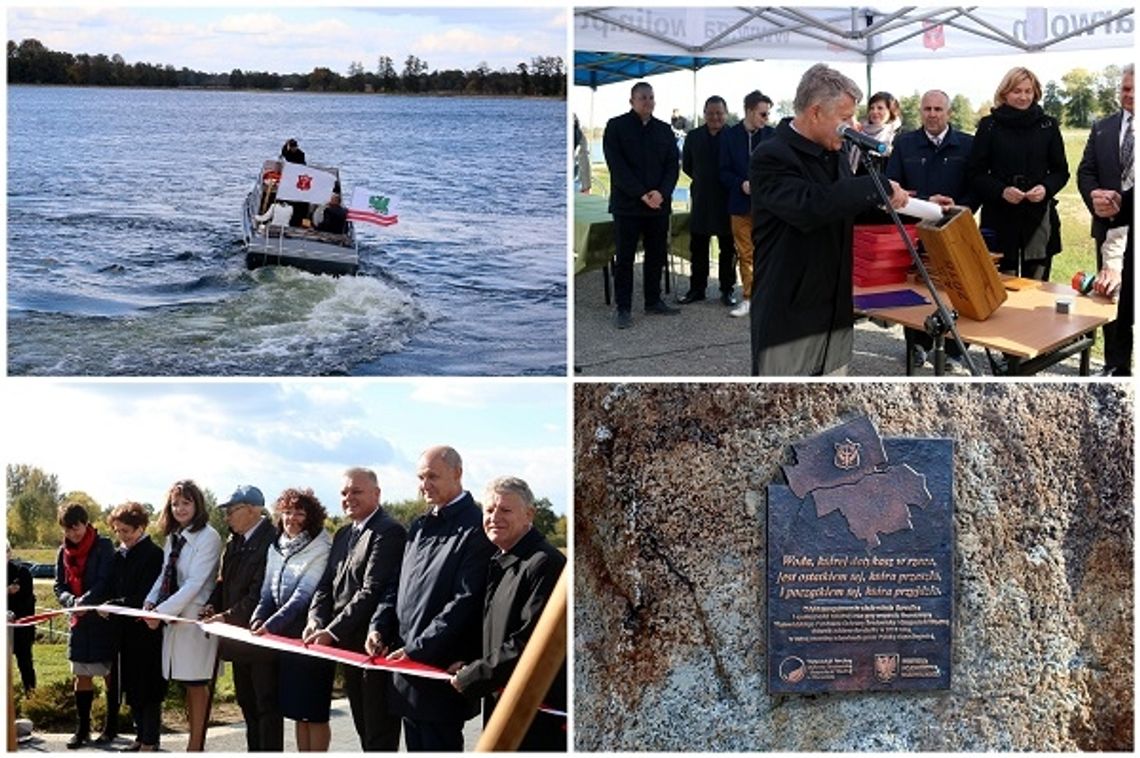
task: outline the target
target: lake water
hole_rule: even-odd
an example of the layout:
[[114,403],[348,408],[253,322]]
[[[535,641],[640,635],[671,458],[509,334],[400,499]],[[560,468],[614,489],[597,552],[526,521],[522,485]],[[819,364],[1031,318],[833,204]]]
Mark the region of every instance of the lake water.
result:
[[[14,375],[565,375],[567,298],[565,104],[543,100],[15,87],[8,89],[8,370]],[[241,243],[241,205],[261,166],[290,137],[297,137],[310,163],[340,166],[346,196],[356,184],[392,193],[401,223],[388,228],[357,224],[362,269],[358,276],[335,278],[275,267],[246,271]]]

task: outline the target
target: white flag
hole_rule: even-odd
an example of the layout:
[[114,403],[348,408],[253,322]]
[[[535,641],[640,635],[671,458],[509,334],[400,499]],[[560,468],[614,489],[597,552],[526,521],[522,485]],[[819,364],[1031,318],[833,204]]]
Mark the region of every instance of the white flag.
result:
[[347,216],[349,220],[383,226],[388,226],[398,223],[398,217],[394,209],[394,199],[387,193],[362,187],[355,187],[350,201]]
[[336,182],[336,176],[332,173],[301,164],[285,162],[282,169],[277,195],[278,200],[303,201],[313,203],[327,203],[332,195]]

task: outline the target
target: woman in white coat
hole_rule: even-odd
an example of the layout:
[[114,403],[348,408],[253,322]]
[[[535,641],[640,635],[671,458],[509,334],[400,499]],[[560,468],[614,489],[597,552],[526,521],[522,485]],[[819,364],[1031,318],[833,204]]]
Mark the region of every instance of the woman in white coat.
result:
[[[207,523],[208,515],[203,493],[191,480],[175,482],[170,490],[158,524],[167,538],[164,548],[164,568],[147,597],[144,608],[196,621],[214,588],[222,546],[220,535]],[[162,675],[167,679],[184,683],[190,734],[187,751],[203,751],[210,694],[209,685],[214,675],[217,651],[217,638],[207,636],[195,623],[173,623],[165,626],[162,655]],[[161,622],[147,620],[147,624],[155,629]]]

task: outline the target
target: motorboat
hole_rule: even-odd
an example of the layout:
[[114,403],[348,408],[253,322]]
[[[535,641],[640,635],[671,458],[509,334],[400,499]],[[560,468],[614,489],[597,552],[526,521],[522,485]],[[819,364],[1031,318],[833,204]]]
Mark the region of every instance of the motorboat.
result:
[[[247,268],[253,269],[269,265],[287,265],[318,274],[355,274],[359,265],[359,256],[354,227],[351,221],[346,222],[343,234],[317,230],[319,219],[334,187],[339,191],[340,171],[334,167],[286,163],[281,160],[266,160],[245,200],[243,215],[243,228]],[[331,180],[336,183],[321,191]]]

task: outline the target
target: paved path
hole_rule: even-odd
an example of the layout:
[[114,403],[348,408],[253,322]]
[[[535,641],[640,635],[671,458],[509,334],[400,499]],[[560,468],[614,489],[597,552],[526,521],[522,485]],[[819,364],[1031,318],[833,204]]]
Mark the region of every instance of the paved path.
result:
[[[716,295],[715,262],[707,300],[683,306],[679,316],[646,315],[643,310],[640,260],[635,266],[632,328],[618,331],[613,324],[614,306],[604,304],[603,273],[599,270],[577,275],[574,280],[574,364],[576,376],[703,377],[748,377],[750,373],[750,319],[731,317]],[[905,377],[903,327],[883,327],[865,319],[856,325],[851,377]],[[1078,376],[1080,356],[1075,356],[1046,370],[1043,375]],[[677,295],[688,292],[687,268],[680,268],[673,291],[663,298],[674,306]],[[987,376],[991,373],[984,349],[973,347],[969,355]],[[921,377],[934,376],[929,362],[915,374]],[[951,362],[947,371],[956,376],[969,373]],[[1103,365],[1094,358],[1092,369],[1094,375]]]
[[[329,752],[344,753],[360,753],[360,744],[354,729],[347,698],[333,700],[330,721],[332,736]],[[120,737],[112,746],[90,746],[78,751],[66,750],[66,743],[71,734],[49,734],[34,732],[32,737],[20,743],[19,750],[23,752],[58,753],[70,754],[93,751],[113,752],[132,743],[132,737]],[[246,753],[244,722],[234,724],[210,727],[207,733],[206,746],[207,752]],[[161,744],[161,752],[183,752],[188,739],[186,733],[163,733]],[[465,728],[465,751],[473,751],[481,732],[482,716],[467,721]],[[285,753],[296,752],[293,722],[285,720]]]

